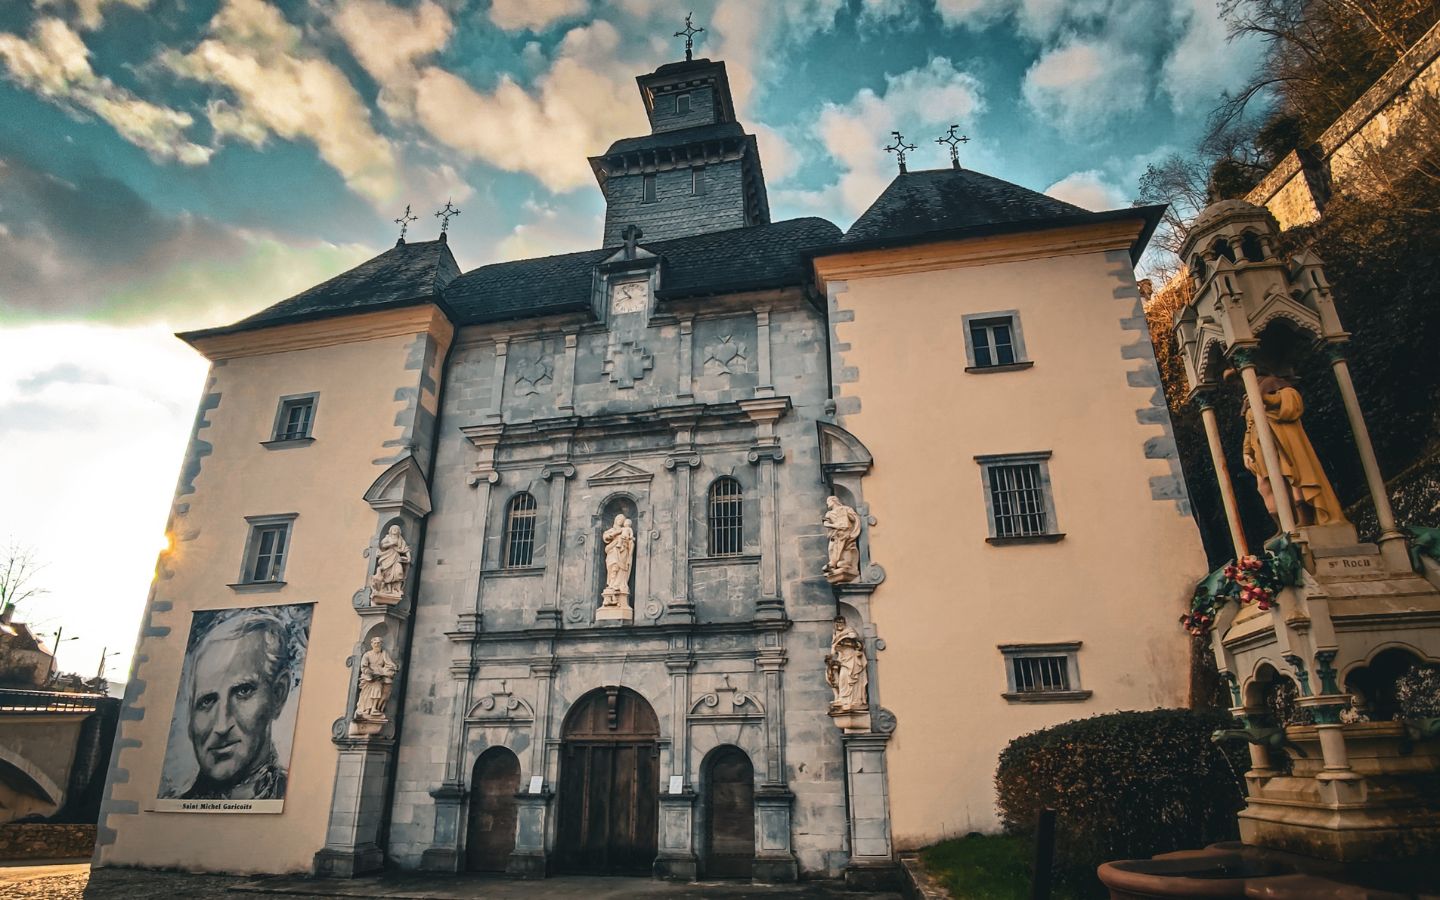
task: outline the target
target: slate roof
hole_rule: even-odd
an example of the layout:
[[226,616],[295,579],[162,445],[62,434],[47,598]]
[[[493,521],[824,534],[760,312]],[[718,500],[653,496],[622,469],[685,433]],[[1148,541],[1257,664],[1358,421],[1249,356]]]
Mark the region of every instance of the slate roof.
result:
[[1131,249],[1132,261],[1138,259],[1159,220],[1164,206],[1141,207],[1099,212],[1093,212],[1003,180],[973,170],[948,168],[900,173],[834,246],[821,252],[834,253],[934,240],[957,238],[1140,218],[1146,223]]
[[[666,299],[747,290],[758,290],[804,284],[809,276],[806,253],[838,240],[840,229],[821,218],[803,218],[786,221],[652,242],[640,241],[643,248],[663,258],[660,297]],[[586,310],[590,307],[593,267],[618,251],[614,247],[482,266],[457,278],[445,292],[445,301],[460,325]]]
[[676,147],[691,143],[733,137],[745,137],[743,125],[737,122],[721,122],[662,132],[638,137],[622,139],[613,143],[601,157],[630,152],[634,152],[659,148]]
[[461,271],[444,240],[400,244],[341,274],[228,326],[182,333],[181,338],[189,339],[356,312],[383,309],[439,300],[442,291]]
[[[462,274],[443,241],[401,244],[352,269],[231,325],[180,334],[187,340],[324,317],[433,302],[441,306],[456,325],[477,324],[589,310],[595,266],[617,253],[616,247],[487,265]],[[807,254],[837,241],[841,233],[835,225],[817,217],[799,219],[653,242],[640,241],[642,247],[662,258],[661,299],[666,299],[801,285],[810,279]]]
[[927,232],[994,224],[1046,219],[1088,212],[1081,208],[1000,179],[966,169],[945,168],[900,174],[857,220],[846,233],[841,243],[846,244],[880,238],[899,238]]

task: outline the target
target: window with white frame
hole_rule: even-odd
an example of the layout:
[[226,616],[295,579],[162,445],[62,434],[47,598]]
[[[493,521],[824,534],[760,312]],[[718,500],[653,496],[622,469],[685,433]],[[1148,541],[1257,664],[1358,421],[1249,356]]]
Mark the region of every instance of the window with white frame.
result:
[[534,496],[527,492],[520,492],[513,496],[508,505],[505,535],[504,564],[505,568],[521,568],[533,566],[538,508]]
[[281,396],[271,437],[271,442],[299,442],[311,439],[318,393]]
[[713,557],[738,556],[743,554],[743,492],[739,481],[732,477],[727,476],[716,479],[711,485],[708,492],[708,523],[709,527],[708,554]]
[[994,543],[1010,543],[1057,540],[1063,536],[1057,526],[1048,466],[1049,451],[1034,453],[975,456],[981,468],[987,514],[989,521],[989,542]]
[[1011,310],[962,316],[968,372],[1007,371],[1019,368],[1027,368],[1034,364],[1027,358],[1018,312]]
[[1005,663],[1006,689],[1003,695],[1008,700],[1021,702],[1082,700],[1090,696],[1092,692],[1081,688],[1077,658],[1081,641],[1053,643],[1011,644],[998,646]]
[[284,572],[290,549],[292,527],[296,514],[247,517],[249,528],[242,571],[239,586],[254,585],[267,585],[280,586],[284,584]]
[[676,111],[677,115],[683,115],[688,114],[691,110],[691,98],[689,92],[684,92],[676,95]]

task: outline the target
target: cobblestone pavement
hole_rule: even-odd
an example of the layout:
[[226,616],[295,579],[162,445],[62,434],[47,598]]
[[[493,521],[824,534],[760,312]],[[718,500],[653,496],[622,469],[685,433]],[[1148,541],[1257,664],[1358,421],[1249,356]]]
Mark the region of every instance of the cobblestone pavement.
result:
[[538,881],[519,881],[496,877],[468,876],[434,876],[411,873],[338,881],[303,878],[263,878],[191,874],[121,869],[100,869],[92,873],[86,864],[0,867],[0,900],[131,900],[135,898],[183,898],[187,900],[248,900],[289,896],[367,898],[390,900],[535,900],[539,898],[583,898],[587,900],[762,900],[800,897],[804,900],[900,900],[897,893],[849,893],[838,883],[812,882],[789,886],[768,886],[733,883],[674,884],[642,878],[561,877]]

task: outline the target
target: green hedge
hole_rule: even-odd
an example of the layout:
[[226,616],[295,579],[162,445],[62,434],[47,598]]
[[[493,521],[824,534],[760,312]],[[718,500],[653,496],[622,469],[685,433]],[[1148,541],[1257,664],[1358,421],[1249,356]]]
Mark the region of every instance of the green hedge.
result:
[[1056,808],[1056,868],[1064,879],[1081,886],[1093,883],[1095,866],[1110,860],[1146,857],[1238,837],[1235,814],[1244,804],[1242,774],[1249,762],[1243,744],[1214,745],[1209,737],[1216,729],[1233,727],[1229,714],[1210,710],[1158,709],[1152,711],[1112,713],[1069,722],[1016,738],[1000,755],[996,779],[999,806],[1007,832],[1022,834],[1032,832],[1040,809]]

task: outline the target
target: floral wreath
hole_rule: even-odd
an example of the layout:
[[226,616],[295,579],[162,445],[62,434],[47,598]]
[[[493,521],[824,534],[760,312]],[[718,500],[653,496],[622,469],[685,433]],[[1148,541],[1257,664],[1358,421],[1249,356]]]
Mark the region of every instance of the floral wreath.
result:
[[1180,616],[1181,627],[1194,636],[1204,636],[1209,633],[1220,610],[1231,600],[1243,605],[1254,603],[1263,611],[1275,607],[1278,593],[1286,587],[1299,585],[1304,562],[1299,549],[1286,534],[1264,545],[1263,556],[1249,555],[1229,563],[1214,571],[1198,584],[1192,598],[1190,611]]

